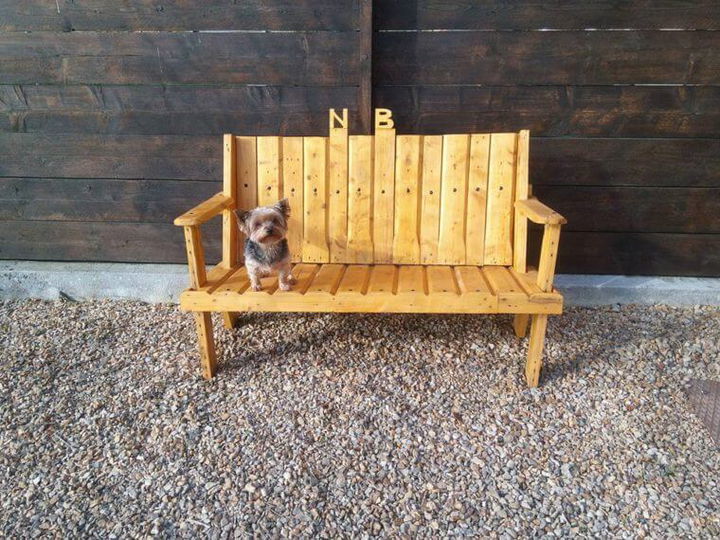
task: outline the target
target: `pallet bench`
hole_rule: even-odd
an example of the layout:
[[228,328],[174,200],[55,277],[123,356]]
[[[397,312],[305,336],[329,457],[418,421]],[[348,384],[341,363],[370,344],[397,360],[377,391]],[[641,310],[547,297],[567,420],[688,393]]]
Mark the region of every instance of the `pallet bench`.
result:
[[[217,369],[210,314],[222,312],[225,327],[232,328],[239,313],[254,311],[432,313],[515,313],[513,329],[522,338],[532,317],[525,377],[529,386],[538,385],[547,317],[562,313],[563,297],[552,285],[560,231],[565,218],[531,197],[528,179],[529,132],[430,136],[396,135],[386,112],[377,116],[375,136],[348,135],[347,122],[331,111],[329,137],[224,136],[224,190],[176,219],[175,224],[184,228],[192,286],[180,295],[181,309],[193,312],[196,321],[204,377],[211,378]],[[233,211],[272,203],[287,196],[291,207],[288,237],[297,282],[290,291],[278,290],[277,276],[262,279],[262,291],[252,291],[241,258],[241,237]],[[199,226],[220,214],[223,220],[222,262],[206,273]],[[537,271],[526,264],[528,219],[545,227]]]

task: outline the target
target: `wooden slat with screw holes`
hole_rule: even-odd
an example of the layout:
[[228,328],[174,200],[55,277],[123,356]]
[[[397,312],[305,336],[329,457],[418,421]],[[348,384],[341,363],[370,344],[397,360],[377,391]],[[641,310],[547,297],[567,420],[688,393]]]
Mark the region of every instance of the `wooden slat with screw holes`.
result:
[[395,265],[376,265],[371,268],[371,273],[368,285],[367,292],[368,295],[375,294],[394,294],[397,268]]
[[281,138],[276,136],[261,136],[257,138],[258,182],[257,194],[259,206],[264,206],[271,205],[280,200],[282,191],[281,180]]
[[497,311],[498,304],[498,300],[491,290],[479,267],[475,266],[454,266],[455,275],[461,295],[475,300],[475,302],[489,310]]
[[498,307],[500,311],[515,312],[521,304],[529,302],[529,298],[512,276],[507,268],[502,266],[486,266],[481,269],[493,292],[498,299]]
[[468,178],[468,190],[466,236],[466,264],[482,265],[484,260],[485,238],[485,225],[487,202],[488,172],[490,141],[490,135],[484,134],[472,134],[470,148],[470,160]]
[[513,192],[515,177],[515,162],[517,135],[513,133],[492,133],[491,138],[487,204],[484,265],[512,265],[512,239],[513,205],[514,201]]
[[420,218],[420,259],[422,264],[433,264],[437,262],[439,233],[442,155],[442,136],[423,136],[421,201]]
[[249,280],[246,268],[243,265],[234,271],[215,291],[215,294],[233,294],[242,293],[249,287]]
[[424,267],[419,265],[404,265],[398,267],[397,287],[396,294],[404,294],[408,293],[413,295],[420,294],[427,294],[427,289],[425,283],[425,278]]
[[373,263],[372,214],[372,200],[373,150],[373,138],[369,136],[349,136],[348,212],[347,222],[348,232],[347,262],[356,263]]
[[328,145],[328,233],[331,262],[346,262],[348,218],[347,214],[348,200],[348,128],[330,128]]
[[329,251],[327,243],[326,217],[327,205],[326,197],[327,193],[326,161],[327,139],[322,137],[304,137],[304,156],[303,160],[304,172],[304,228],[302,254],[302,261],[309,263],[324,263],[329,261]]
[[562,313],[562,298],[559,294],[556,301],[539,303],[528,301],[527,296],[512,305],[499,306],[496,297],[485,298],[477,294],[446,296],[439,302],[437,297],[419,292],[415,295],[386,292],[340,294],[322,298],[317,295],[278,291],[273,294],[233,294],[223,295],[187,290],[181,294],[181,309],[193,311],[267,311],[376,313],[380,312],[405,313],[513,313],[558,314]]
[[458,295],[459,291],[454,276],[453,268],[449,266],[442,266],[432,265],[426,267],[428,290],[429,294],[437,296]]
[[401,135],[396,137],[395,188],[393,248],[393,261],[397,263],[416,264],[420,262],[420,248],[418,235],[419,225],[419,199],[422,137],[417,135]]
[[299,262],[302,258],[303,219],[304,215],[303,200],[303,137],[282,137],[282,167],[283,177],[282,181],[283,197],[288,199],[290,207],[290,217],[288,221],[288,227],[287,238],[292,262]]
[[[257,207],[257,137],[239,136],[236,138],[237,178],[237,208],[241,210],[249,210]],[[242,253],[245,235],[240,232],[238,233],[239,255],[239,261],[245,260]]]
[[237,179],[237,157],[236,138],[231,134],[225,134],[223,138],[223,191],[224,195],[232,199],[233,203],[230,208],[223,210],[222,259],[223,264],[227,269],[232,268],[238,263],[239,257],[239,248],[238,239],[239,233],[237,221],[235,214],[233,210],[237,207],[237,196],[238,192]]
[[392,263],[394,208],[395,129],[377,129],[374,138],[374,148],[373,153],[374,159],[373,212],[373,239],[374,255],[373,262],[378,263]]
[[343,295],[364,294],[366,289],[371,267],[366,265],[349,265],[346,269],[336,292],[336,295]]
[[313,280],[315,275],[319,269],[321,265],[301,263],[294,266],[292,270],[292,274],[295,279],[295,284],[292,285],[290,291],[278,291],[278,294],[286,296],[299,295],[304,295]]
[[334,295],[341,279],[346,266],[342,264],[324,264],[318,270],[308,288],[305,294],[316,294],[330,296]]
[[[515,201],[527,199],[529,190],[529,130],[523,130],[518,133],[517,142],[515,184]],[[527,249],[527,219],[521,216],[517,209],[514,209],[513,250],[513,267],[516,272],[524,273],[526,271]]]
[[468,171],[469,135],[444,135],[443,140],[441,203],[438,254],[438,263],[445,264],[465,264],[466,257],[465,246],[465,232],[467,176]]
[[534,301],[553,300],[557,297],[557,293],[543,291],[537,284],[537,272],[525,273],[518,273],[511,269],[510,268],[510,273],[523,291]]

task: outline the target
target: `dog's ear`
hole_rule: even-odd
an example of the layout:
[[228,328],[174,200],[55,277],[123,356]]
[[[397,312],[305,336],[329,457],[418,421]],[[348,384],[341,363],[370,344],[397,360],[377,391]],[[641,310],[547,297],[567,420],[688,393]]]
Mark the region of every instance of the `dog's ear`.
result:
[[290,215],[290,210],[289,199],[285,198],[275,203],[274,208],[280,212],[286,220]]
[[247,221],[251,214],[251,211],[237,210],[237,208],[234,212],[236,216],[238,225],[241,231],[249,237],[249,229]]

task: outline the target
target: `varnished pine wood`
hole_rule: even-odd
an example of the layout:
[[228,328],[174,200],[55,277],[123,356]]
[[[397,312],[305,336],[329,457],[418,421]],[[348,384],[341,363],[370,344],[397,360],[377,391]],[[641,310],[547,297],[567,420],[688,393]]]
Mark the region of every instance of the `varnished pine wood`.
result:
[[414,135],[405,135],[396,137],[395,191],[394,210],[393,262],[415,264],[420,263],[420,247],[418,234],[420,219],[419,212],[419,203],[420,174],[422,163],[422,137]]
[[[522,200],[527,199],[529,195],[529,181],[528,177],[529,163],[529,131],[523,130],[518,134],[517,143],[515,185],[515,190],[514,199],[516,202]],[[513,268],[519,272],[526,272],[527,245],[527,221],[521,214],[516,207],[514,212],[513,251]]]
[[304,215],[303,192],[303,137],[282,137],[282,165],[283,179],[282,183],[283,197],[288,199],[290,207],[290,216],[288,222],[288,229],[287,238],[292,262],[299,262],[302,258],[302,240]]
[[489,265],[507,265],[512,264],[512,245],[513,191],[515,178],[516,134],[512,133],[493,133],[491,137],[486,222],[484,264]]
[[527,360],[525,374],[527,383],[529,387],[537,387],[539,383],[540,372],[542,365],[542,355],[547,324],[548,316],[539,314],[532,316]]
[[374,255],[373,240],[373,196],[372,192],[373,164],[373,138],[369,136],[350,136],[349,141],[349,163],[347,221],[347,240],[346,261],[354,263],[372,263]]
[[327,175],[326,161],[327,157],[327,138],[319,137],[305,137],[304,142],[304,228],[302,252],[302,260],[306,262],[320,263],[329,262],[329,250],[327,242]]
[[233,200],[221,192],[208,199],[175,219],[173,223],[177,226],[197,226],[220,214],[223,210],[232,206]]

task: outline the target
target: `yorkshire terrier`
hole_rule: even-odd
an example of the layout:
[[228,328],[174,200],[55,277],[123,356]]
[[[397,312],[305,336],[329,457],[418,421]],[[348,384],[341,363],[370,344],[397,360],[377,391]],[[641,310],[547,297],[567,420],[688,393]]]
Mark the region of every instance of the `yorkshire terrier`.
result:
[[240,230],[246,235],[244,250],[245,264],[253,291],[260,291],[262,287],[260,279],[274,271],[278,271],[279,277],[279,290],[288,291],[295,280],[291,273],[290,254],[286,238],[287,230],[287,224],[290,213],[289,199],[283,199],[273,205],[258,207],[254,209],[245,211],[235,210]]

